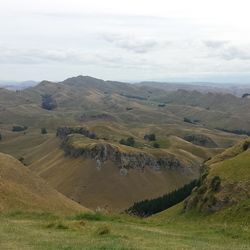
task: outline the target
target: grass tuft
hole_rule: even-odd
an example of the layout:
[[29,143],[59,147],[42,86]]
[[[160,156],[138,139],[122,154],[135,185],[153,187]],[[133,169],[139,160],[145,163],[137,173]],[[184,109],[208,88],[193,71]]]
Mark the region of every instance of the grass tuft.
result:
[[58,223],[53,222],[51,223],[50,223],[45,227],[48,228],[53,229],[51,228],[65,230],[69,229],[69,226],[61,222],[56,222]]
[[110,234],[110,229],[107,225],[103,225],[99,227],[96,232],[98,236],[99,234],[100,236]]
[[73,217],[74,220],[82,220],[86,219],[84,220],[95,221],[103,221],[107,220],[106,216],[100,213],[80,213]]

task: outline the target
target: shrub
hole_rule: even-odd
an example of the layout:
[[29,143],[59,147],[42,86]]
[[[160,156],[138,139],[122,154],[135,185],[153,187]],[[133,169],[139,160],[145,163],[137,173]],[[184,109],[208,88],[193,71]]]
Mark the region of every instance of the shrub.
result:
[[0,132],[0,142],[2,140],[2,136]]
[[41,134],[47,134],[47,132],[46,128],[41,128]]
[[155,134],[151,133],[153,134],[147,134],[144,136],[144,140],[153,141],[157,140],[156,139],[156,138]]
[[155,148],[160,148],[160,147],[159,143],[155,142],[153,144],[154,149]]
[[56,108],[57,106],[56,100],[52,97],[53,96],[49,94],[45,94],[43,95],[42,96],[42,105],[41,103],[42,108],[48,110],[52,110]]
[[72,218],[75,220],[83,220],[83,219],[91,221],[101,221],[105,220],[105,216],[100,213],[82,213],[78,214],[74,217]]
[[119,142],[120,144],[128,146],[134,147],[135,143],[135,141],[133,137],[129,137],[125,140],[126,139],[121,139]]
[[187,123],[193,123],[191,120],[191,119],[184,117],[183,121]]
[[127,107],[126,110],[129,111],[134,109],[130,107]]
[[17,126],[13,126],[12,129],[13,132],[18,132],[27,130],[28,127],[27,126],[23,126],[15,125]]
[[243,151],[246,151],[249,147],[250,143],[247,141],[245,141],[242,146]]
[[213,191],[218,191],[221,183],[221,180],[219,176],[215,176],[212,180],[210,186]]
[[110,233],[110,228],[106,225],[102,225],[104,226],[100,226],[97,230],[96,233],[99,235],[105,235]]
[[167,105],[163,104],[158,104],[158,107],[165,107]]
[[63,222],[53,223],[54,222],[50,223],[45,227],[48,228],[53,228],[58,229],[65,230],[69,229],[69,226],[62,223]]

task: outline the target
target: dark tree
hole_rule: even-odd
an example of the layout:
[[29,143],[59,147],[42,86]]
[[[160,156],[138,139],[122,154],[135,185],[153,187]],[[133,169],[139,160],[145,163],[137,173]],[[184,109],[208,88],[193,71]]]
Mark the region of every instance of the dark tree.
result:
[[242,98],[246,98],[246,97],[250,96],[250,94],[248,93],[244,93],[242,96]]
[[134,203],[134,205],[127,210],[126,211],[127,213],[132,214],[143,217],[146,217],[151,215],[162,211],[165,210],[170,207],[173,206],[182,201],[190,195],[194,187],[198,185],[198,182],[199,181],[195,180],[187,184],[180,188],[179,189],[167,194],[155,199],[147,200],[146,200],[139,202]]
[[51,96],[53,95],[45,94],[43,95],[42,96],[42,105],[41,105],[43,109],[50,110],[52,110],[56,108],[57,106],[56,100]]
[[127,137],[127,144],[128,146],[132,146],[132,148],[135,144],[135,141],[133,137],[129,137],[128,139]]
[[215,128],[217,129],[225,132],[237,134],[242,135],[246,135],[250,136],[250,130],[236,129],[232,130],[221,128]]
[[242,146],[243,151],[245,151],[249,148],[250,144],[250,142],[249,141],[245,141]]
[[18,132],[27,130],[28,127],[27,126],[23,126],[15,125],[17,126],[13,126],[12,129],[13,132]]
[[144,140],[151,141],[155,141],[156,139],[156,138],[155,134],[151,133],[153,134],[147,134],[144,136]]
[[126,139],[121,139],[119,142],[120,144],[129,146],[134,147],[135,143],[135,141],[133,137],[129,137],[125,140]]
[[153,144],[154,149],[155,148],[160,148],[160,147],[159,143],[155,142]]
[[215,178],[214,176],[211,182],[210,186],[213,191],[218,191],[220,187],[221,181],[220,177],[219,176],[215,176]]
[[47,134],[47,129],[45,128],[41,128],[41,134]]

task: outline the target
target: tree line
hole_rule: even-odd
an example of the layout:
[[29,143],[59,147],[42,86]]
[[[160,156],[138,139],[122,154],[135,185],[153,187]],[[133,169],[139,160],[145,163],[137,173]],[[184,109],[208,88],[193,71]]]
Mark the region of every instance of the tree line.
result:
[[148,200],[148,199],[138,202],[134,203],[133,206],[126,210],[126,214],[127,213],[135,215],[142,217],[147,217],[153,214],[160,212],[169,208],[173,206],[182,201],[190,195],[194,187],[198,185],[199,184],[199,180],[194,180],[189,183],[178,189],[164,195],[158,198]]

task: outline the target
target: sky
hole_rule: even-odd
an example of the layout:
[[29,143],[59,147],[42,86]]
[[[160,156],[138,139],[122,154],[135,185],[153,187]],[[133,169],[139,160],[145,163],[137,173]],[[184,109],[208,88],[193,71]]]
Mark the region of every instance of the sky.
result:
[[18,81],[31,80],[48,80],[59,81],[69,77],[80,75],[87,75],[104,79],[135,82],[149,80],[159,81],[200,82],[219,82],[250,83],[250,0],[244,0],[130,0],[90,0],[0,0],[0,80],[14,80]]

